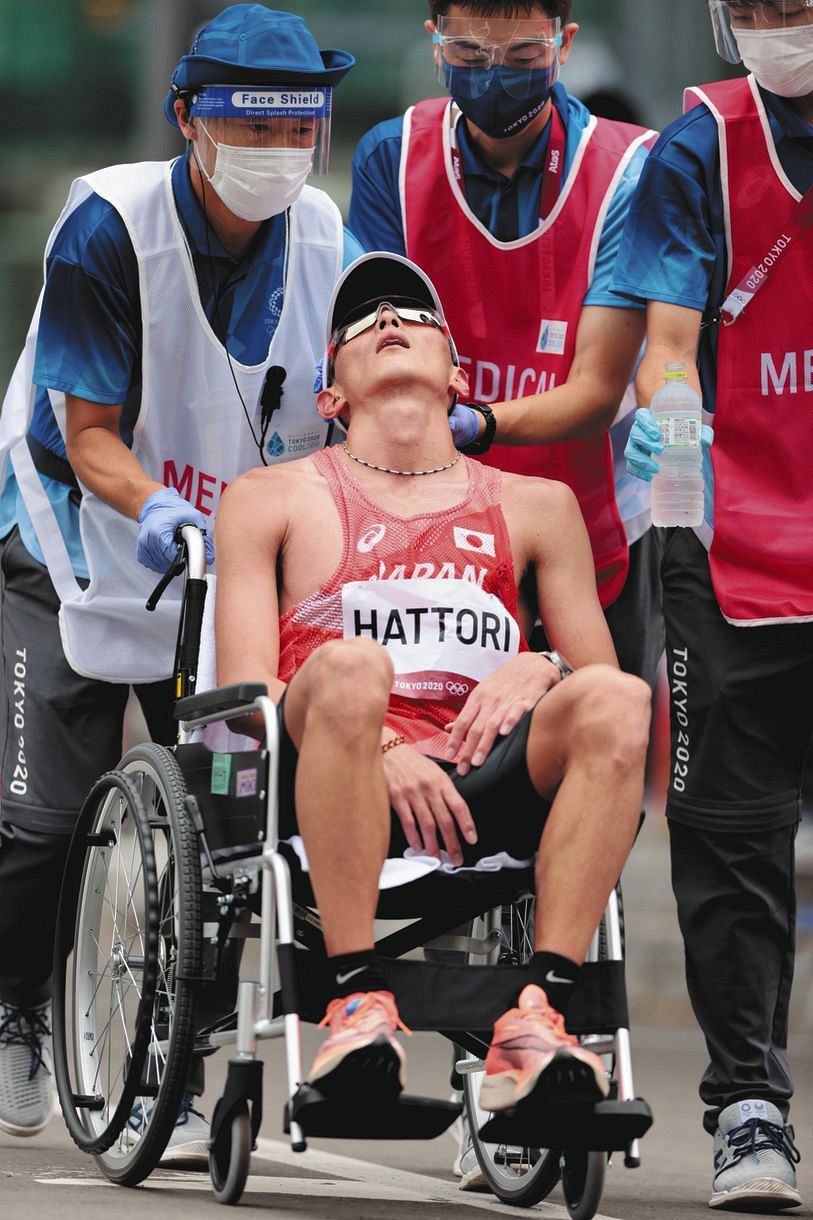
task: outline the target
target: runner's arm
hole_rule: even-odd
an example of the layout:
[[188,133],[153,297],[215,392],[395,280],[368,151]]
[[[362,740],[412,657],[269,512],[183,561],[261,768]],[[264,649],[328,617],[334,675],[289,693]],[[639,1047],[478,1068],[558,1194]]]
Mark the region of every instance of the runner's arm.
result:
[[[597,594],[592,553],[587,533],[575,495],[563,484],[545,480],[503,475],[503,506],[509,526],[515,557],[535,570],[539,612],[551,647],[560,651],[574,669],[593,662],[618,666],[615,652]],[[552,662],[532,652],[522,652],[477,685],[450,730],[446,757],[457,764],[458,773],[464,775],[484,762],[498,735],[507,735],[529,709],[562,680]]]
[[546,480],[534,480],[528,488],[519,487],[528,546],[528,559],[534,570],[539,614],[551,647],[561,652],[574,669],[594,662],[617,666],[617,658],[597,592],[594,563],[588,533],[575,495],[566,485]]
[[[215,612],[215,629],[218,685],[229,685],[241,682],[265,683],[273,700],[278,702],[286,686],[278,679],[279,655],[279,602],[277,584],[277,563],[287,530],[290,498],[290,480],[283,470],[252,470],[233,481],[225,491],[218,510],[216,525],[218,572]],[[249,727],[234,724],[243,732],[250,731]]]

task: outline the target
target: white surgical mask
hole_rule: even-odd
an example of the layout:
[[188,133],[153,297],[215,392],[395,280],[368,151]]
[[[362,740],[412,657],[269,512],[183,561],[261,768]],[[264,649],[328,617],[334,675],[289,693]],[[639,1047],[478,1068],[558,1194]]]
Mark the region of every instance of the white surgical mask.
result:
[[297,200],[313,166],[313,148],[253,148],[221,144],[212,139],[203,122],[199,122],[199,126],[216,149],[215,167],[211,175],[207,173],[197,155],[198,166],[228,209],[235,215],[247,221],[262,221],[283,212]]
[[753,74],[760,85],[771,93],[788,98],[803,97],[813,92],[813,23],[802,26],[772,30],[733,29],[744,66]]

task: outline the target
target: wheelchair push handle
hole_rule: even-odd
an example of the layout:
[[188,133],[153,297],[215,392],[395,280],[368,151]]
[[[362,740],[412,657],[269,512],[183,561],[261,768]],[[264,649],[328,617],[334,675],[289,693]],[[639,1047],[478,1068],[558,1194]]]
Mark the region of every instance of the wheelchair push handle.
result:
[[149,611],[154,611],[164,592],[175,577],[186,571],[188,580],[201,580],[205,579],[206,567],[205,545],[202,531],[192,525],[184,525],[176,528],[174,537],[178,547],[175,559],[149,597],[145,607]]
[[194,525],[184,525],[177,528],[174,535],[178,548],[175,560],[156,586],[146,604],[147,611],[154,611],[165,590],[176,576],[184,574],[184,582],[174,667],[176,684],[175,697],[179,699],[193,695],[196,690],[197,673],[207,586],[206,581],[206,552],[203,532]]

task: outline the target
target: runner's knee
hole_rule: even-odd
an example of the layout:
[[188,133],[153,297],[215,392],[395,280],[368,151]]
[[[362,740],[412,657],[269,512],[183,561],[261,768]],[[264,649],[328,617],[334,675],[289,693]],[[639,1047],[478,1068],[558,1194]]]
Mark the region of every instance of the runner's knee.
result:
[[352,735],[372,721],[383,722],[393,680],[393,666],[385,650],[373,641],[355,639],[343,641],[328,642],[320,647],[314,657],[314,670],[311,676],[311,697],[309,701],[308,718],[314,715],[330,723],[334,731]]
[[570,740],[571,754],[583,761],[598,759],[611,763],[614,769],[625,770],[642,767],[648,746],[651,714],[651,691],[646,683],[633,675],[626,674],[610,666],[594,665],[567,679],[580,678],[580,686],[573,710]]

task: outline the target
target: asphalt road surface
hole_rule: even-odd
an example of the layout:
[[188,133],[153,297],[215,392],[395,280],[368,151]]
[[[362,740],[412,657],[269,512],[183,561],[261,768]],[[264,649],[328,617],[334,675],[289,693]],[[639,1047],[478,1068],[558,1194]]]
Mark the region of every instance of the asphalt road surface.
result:
[[[266,1117],[241,1208],[247,1214],[268,1213],[276,1220],[435,1220],[476,1220],[478,1213],[520,1214],[487,1196],[460,1193],[450,1171],[456,1147],[448,1135],[428,1143],[390,1143],[313,1140],[306,1154],[292,1155],[281,1130],[282,1046],[264,1043]],[[628,1171],[617,1156],[609,1172],[599,1215],[610,1220],[691,1220],[712,1215],[706,1205],[710,1187],[711,1141],[701,1130],[696,1084],[704,1062],[699,1036],[687,1028],[663,1026],[632,1031],[636,1090],[651,1103],[656,1124],[642,1142],[642,1167]],[[18,1220],[90,1220],[94,1218],[198,1220],[225,1214],[212,1197],[207,1173],[157,1171],[141,1187],[127,1190],[107,1184],[92,1161],[74,1147],[58,1115],[42,1135],[30,1141],[0,1135],[0,1217]],[[813,1211],[813,1049],[807,1040],[791,1048],[798,1086],[793,1118],[803,1158],[798,1181],[807,1205],[788,1214],[810,1219]],[[448,1044],[437,1035],[421,1034],[408,1041],[409,1092],[444,1097],[449,1063]],[[228,1052],[222,1051],[209,1063],[209,1083],[202,1107],[209,1112],[221,1085]],[[567,1220],[560,1188],[529,1214]],[[306,1063],[320,1035],[308,1028],[304,1047]]]

